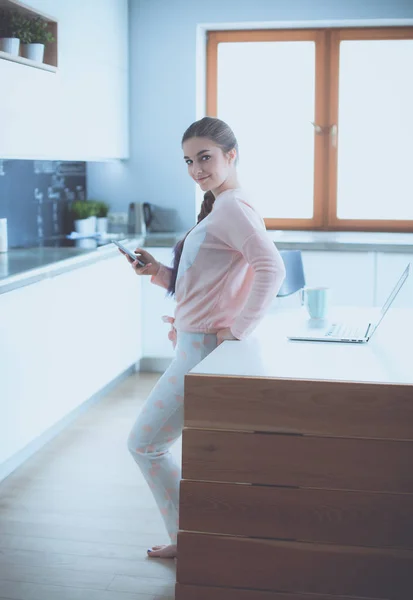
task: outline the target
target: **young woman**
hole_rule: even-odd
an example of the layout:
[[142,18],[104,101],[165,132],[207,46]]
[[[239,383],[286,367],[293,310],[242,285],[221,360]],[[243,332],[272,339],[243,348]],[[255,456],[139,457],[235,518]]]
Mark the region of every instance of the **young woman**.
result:
[[152,557],[175,557],[178,526],[180,468],[173,460],[168,448],[181,436],[183,424],[184,376],[225,340],[240,340],[246,338],[262,319],[271,301],[278,292],[285,275],[282,259],[267,234],[264,223],[251,204],[240,187],[237,175],[238,144],[232,130],[219,119],[206,117],[188,127],[182,139],[183,151],[189,174],[205,193],[197,224],[176,247],[173,267],[169,268],[159,263],[145,250],[138,248],[134,252],[147,264],[144,268],[128,257],[137,275],[152,275],[152,282],[166,288],[176,299],[175,319],[167,318],[173,325],[169,336],[176,346],[176,357],[151,392],[129,436],[128,447],[149,485],[163,517],[171,541],[170,545],[153,547],[147,554]]

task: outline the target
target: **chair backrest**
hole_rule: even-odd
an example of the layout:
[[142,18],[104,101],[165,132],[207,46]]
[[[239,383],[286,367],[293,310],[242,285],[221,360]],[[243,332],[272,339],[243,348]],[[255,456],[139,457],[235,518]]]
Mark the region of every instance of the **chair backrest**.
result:
[[305,285],[305,278],[302,259],[301,250],[285,250],[280,252],[284,262],[286,270],[286,277],[277,295],[279,297],[288,296],[302,289]]

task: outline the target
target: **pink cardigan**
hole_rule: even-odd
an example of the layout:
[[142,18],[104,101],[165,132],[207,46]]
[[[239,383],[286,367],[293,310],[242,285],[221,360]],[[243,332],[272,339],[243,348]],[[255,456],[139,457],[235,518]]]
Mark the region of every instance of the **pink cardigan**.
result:
[[[285,276],[285,268],[281,257],[267,233],[264,222],[252,205],[247,202],[242,189],[231,189],[223,192],[217,196],[211,213],[192,230],[186,238],[177,276],[176,287],[176,297],[175,326],[178,331],[212,333],[228,327],[237,339],[243,339],[251,333],[263,317],[269,305],[280,288]],[[171,268],[161,265],[157,275],[152,277],[152,282],[165,288],[170,284]]]

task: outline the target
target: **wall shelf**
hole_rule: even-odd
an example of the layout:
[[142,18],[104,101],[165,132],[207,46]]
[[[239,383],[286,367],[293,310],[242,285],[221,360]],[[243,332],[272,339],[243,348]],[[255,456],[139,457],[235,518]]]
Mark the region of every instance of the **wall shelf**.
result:
[[28,66],[47,71],[52,72],[57,72],[57,67],[45,63],[41,63],[19,56],[14,56],[4,52],[0,51],[0,59],[2,59]]
[[[57,21],[48,15],[33,9],[25,5],[18,0],[0,0],[0,9],[8,9],[17,11],[26,17],[31,18],[36,17],[40,17],[48,23],[48,31],[50,31],[55,39],[55,41],[45,45],[44,62],[40,63],[26,58],[20,55],[16,56],[0,51],[0,60],[2,59],[39,69],[51,72],[56,72],[58,64],[58,25]],[[20,44],[20,54],[22,49]]]

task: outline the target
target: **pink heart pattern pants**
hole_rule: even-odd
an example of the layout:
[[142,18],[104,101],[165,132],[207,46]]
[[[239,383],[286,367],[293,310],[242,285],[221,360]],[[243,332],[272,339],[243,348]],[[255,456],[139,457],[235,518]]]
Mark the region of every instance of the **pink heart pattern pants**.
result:
[[179,488],[181,476],[181,466],[176,464],[169,450],[171,445],[182,435],[184,411],[184,376],[217,347],[216,334],[178,332],[177,337],[176,356],[169,367],[159,380],[145,402],[128,438],[128,448],[143,474],[151,489],[156,502],[163,518],[172,544],[176,543],[179,524]]

